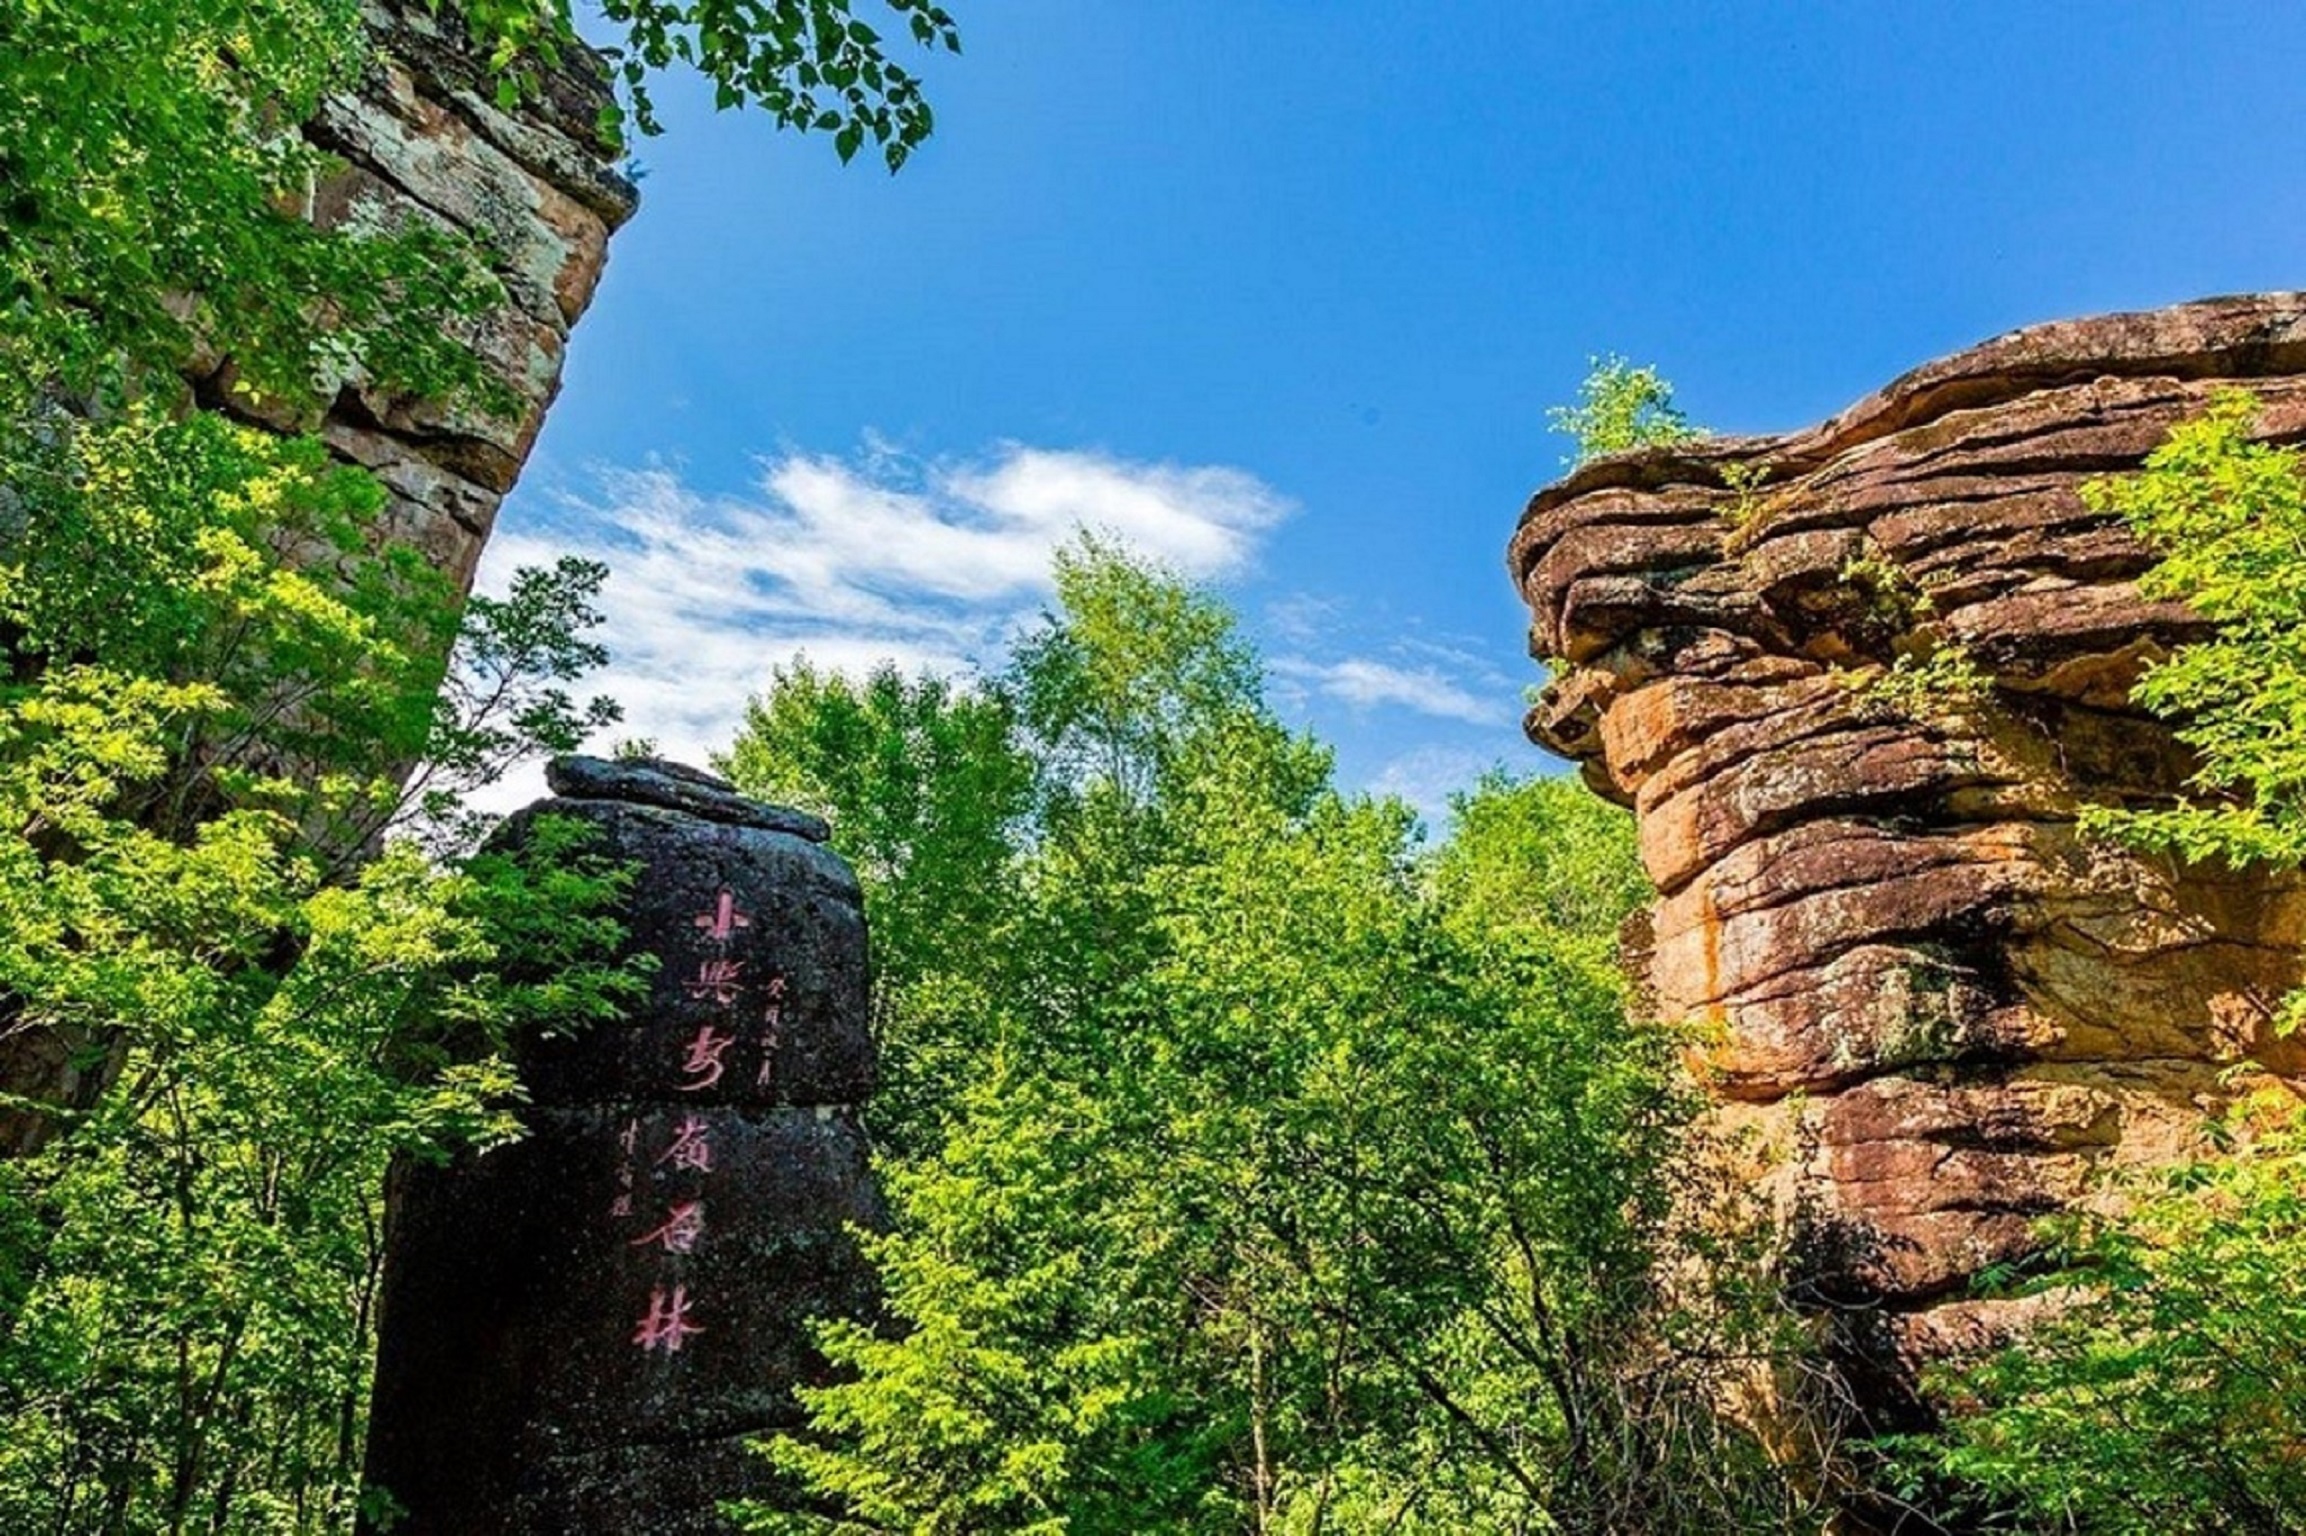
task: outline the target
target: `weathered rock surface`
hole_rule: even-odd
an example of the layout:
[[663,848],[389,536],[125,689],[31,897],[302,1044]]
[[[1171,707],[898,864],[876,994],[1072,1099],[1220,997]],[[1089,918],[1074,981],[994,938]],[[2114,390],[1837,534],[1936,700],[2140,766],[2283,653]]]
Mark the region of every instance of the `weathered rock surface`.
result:
[[[205,404],[285,430],[317,430],[338,456],[374,471],[387,493],[382,534],[414,549],[468,591],[500,503],[512,487],[557,390],[569,332],[589,302],[603,267],[609,235],[633,212],[636,194],[598,138],[597,114],[610,101],[597,59],[580,47],[544,77],[535,96],[512,113],[497,108],[481,66],[454,20],[415,0],[369,0],[365,15],[377,48],[361,92],[328,101],[307,132],[343,166],[315,189],[307,213],[324,224],[424,220],[480,240],[507,292],[504,306],[478,323],[472,339],[519,404],[504,421],[388,396],[350,379],[329,399],[254,402],[233,390],[235,370],[229,357],[198,358],[189,369],[196,396]],[[38,1103],[85,1108],[118,1070],[121,1053],[68,1024],[0,1030],[0,1092]],[[0,1158],[35,1151],[57,1128],[51,1114],[0,1106]]]
[[[518,1533],[722,1533],[715,1502],[760,1490],[767,1464],[745,1448],[750,1437],[799,1422],[793,1389],[822,1369],[805,1336],[809,1317],[864,1313],[872,1284],[848,1229],[881,1220],[859,1109],[872,1084],[864,921],[855,877],[816,841],[778,824],[779,814],[692,770],[586,761],[555,774],[587,784],[586,798],[550,798],[511,819],[503,835],[517,842],[537,815],[577,817],[599,830],[593,850],[640,867],[624,913],[630,949],[659,959],[650,997],[624,1023],[526,1040],[516,1058],[532,1098],[525,1140],[442,1167],[403,1166],[393,1179],[367,1479],[409,1512],[397,1536],[514,1536]],[[657,802],[668,784],[725,795],[728,814],[713,819]]]
[[[2198,1146],[2203,1120],[2250,1078],[2297,1078],[2306,1060],[2269,1030],[2269,1005],[2299,978],[2306,896],[2296,879],[2142,859],[2077,837],[2081,806],[2166,803],[2190,770],[2186,752],[2126,699],[2143,666],[2203,629],[2184,607],[2143,599],[2134,582],[2152,559],[2118,524],[2085,508],[2077,489],[2088,477],[2134,468],[2175,423],[2232,383],[2256,392],[2269,438],[2306,439],[2306,295],[2277,293],[2028,328],[1917,370],[1816,428],[1782,437],[1721,439],[1601,459],[1534,497],[1510,546],[1510,567],[1533,612],[1532,653],[1556,659],[1553,680],[1525,724],[1535,740],[1580,761],[1590,784],[1636,810],[1644,859],[1660,890],[1642,968],[1660,1014],[1698,1026],[1692,1061],[1727,1123],[1752,1130],[1766,1152],[1801,1278],[1842,1322],[1844,1362],[1878,1420],[1905,1415],[1917,1363],[1997,1338],[2020,1309],[1970,1295],[1980,1269],[2033,1254],[2035,1218],[2102,1195],[2107,1168],[2174,1158]],[[1989,697],[1894,707],[1862,685],[1896,657],[1952,640],[1992,677]],[[1733,490],[1740,466],[1766,466],[1759,488]]]
[[569,49],[532,96],[510,112],[497,107],[490,78],[451,10],[438,14],[420,0],[365,0],[365,16],[376,48],[360,91],[328,100],[306,133],[342,165],[315,189],[306,213],[322,225],[429,223],[477,240],[505,291],[505,302],[466,336],[519,404],[507,419],[391,395],[353,377],[328,401],[253,403],[233,394],[230,359],[207,359],[194,383],[204,402],[279,426],[318,430],[337,454],[374,472],[388,489],[387,531],[468,588],[501,501],[516,481],[559,385],[569,334],[591,300],[605,262],[609,237],[635,210],[636,193],[599,135],[598,114],[610,100],[600,60],[584,48]]

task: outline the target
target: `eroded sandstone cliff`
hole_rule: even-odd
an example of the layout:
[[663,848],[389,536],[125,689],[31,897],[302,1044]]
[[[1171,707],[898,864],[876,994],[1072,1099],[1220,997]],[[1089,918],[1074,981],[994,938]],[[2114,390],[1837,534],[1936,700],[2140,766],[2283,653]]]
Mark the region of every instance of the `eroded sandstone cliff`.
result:
[[[2109,1167],[2174,1158],[2197,1145],[2206,1117],[2250,1078],[2298,1078],[2306,1058],[2269,1029],[2269,1005],[2299,978],[2306,900],[2296,880],[2139,858],[2076,835],[2082,805],[2164,803],[2190,771],[2186,752],[2126,698],[2143,665],[2201,631],[2192,613],[2138,594],[2149,553],[2078,495],[2088,477],[2129,469],[2221,386],[2244,384],[2261,398],[2265,436],[2306,439],[2306,294],[2273,294],[2035,327],[1920,368],[1820,426],[1777,438],[1718,438],[1595,461],[1534,497],[1511,544],[1509,564],[1533,612],[1532,646],[1555,674],[1526,727],[1637,813],[1644,859],[1660,890],[1640,965],[1661,1015],[1694,1025],[1692,1061],[1725,1124],[1750,1131],[1777,1199],[1800,1292],[1835,1319],[1842,1363],[1877,1421],[1901,1417],[1917,1363],[1992,1340],[2021,1318],[2024,1304],[1976,1296],[1979,1271],[2033,1254],[2037,1217],[2104,1194]],[[1984,696],[1904,698],[1867,684],[1897,657],[1958,644],[1992,680]]]
[[236,393],[229,358],[201,359],[195,384],[204,402],[287,428],[317,429],[337,454],[374,472],[389,492],[386,536],[416,548],[468,588],[500,504],[520,473],[558,387],[570,331],[591,301],[611,235],[634,211],[636,193],[598,131],[599,114],[610,98],[597,57],[574,48],[513,111],[497,106],[492,78],[455,20],[415,0],[369,0],[364,11],[376,49],[360,91],[327,101],[307,134],[341,164],[314,191],[306,212],[320,223],[392,226],[406,220],[428,221],[476,241],[505,290],[505,301],[473,326],[468,339],[519,404],[509,418],[383,393],[353,378],[327,400],[255,403]]

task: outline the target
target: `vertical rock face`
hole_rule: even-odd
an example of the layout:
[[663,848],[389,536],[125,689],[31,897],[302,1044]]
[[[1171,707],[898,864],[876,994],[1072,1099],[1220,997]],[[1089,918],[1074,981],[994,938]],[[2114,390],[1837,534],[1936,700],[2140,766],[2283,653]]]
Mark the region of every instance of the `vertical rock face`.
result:
[[858,887],[812,818],[757,805],[693,771],[572,759],[555,765],[551,798],[507,824],[515,840],[538,815],[577,817],[599,831],[592,850],[640,867],[625,915],[631,949],[658,958],[652,994],[627,1023],[525,1042],[518,1063],[532,1096],[524,1141],[444,1166],[399,1169],[392,1192],[367,1480],[408,1512],[397,1536],[724,1532],[714,1503],[758,1490],[766,1463],[745,1448],[749,1436],[798,1422],[792,1388],[816,1370],[804,1319],[865,1311],[870,1281],[847,1227],[880,1220],[858,1108],[871,1087],[865,937]]
[[[2191,769],[2185,752],[2126,699],[2144,664],[2203,630],[2184,607],[2142,599],[2134,582],[2152,559],[2121,527],[2083,506],[2081,481],[2131,468],[2217,389],[2238,383],[2259,395],[2267,437],[2306,439],[2306,293],[2228,299],[2026,329],[1918,370],[1817,428],[1779,438],[1718,439],[1600,460],[1536,495],[1508,557],[1555,677],[1526,723],[1533,739],[1581,762],[1590,784],[1636,809],[1644,859],[1660,890],[1641,966],[1660,1015],[1697,1026],[1693,1063],[1727,1123],[1753,1130],[1771,1165],[1797,1279],[1841,1321],[1838,1345],[1864,1407],[1885,1423],[1909,1414],[1915,1365],[1995,1338],[2022,1319],[2018,1304],[1976,1299],[1970,1283],[1985,1266],[2025,1261],[2039,1216],[2099,1197],[2106,1168],[2183,1156],[2240,1081],[2298,1077],[2306,1061],[2268,1028],[2269,1005],[2299,979],[2306,901],[2295,879],[2141,859],[2076,836],[2081,806],[2166,804]],[[1986,697],[1903,700],[1864,685],[1898,654],[1954,640],[1992,680]]]
[[[382,394],[354,381],[325,401],[255,403],[236,392],[229,358],[197,358],[188,372],[202,402],[286,430],[317,430],[337,454],[376,473],[387,493],[384,537],[416,549],[467,591],[500,503],[517,477],[557,389],[570,330],[586,308],[602,270],[609,236],[634,211],[634,188],[614,167],[598,138],[597,114],[610,101],[595,58],[579,48],[517,111],[499,110],[479,61],[455,24],[416,0],[372,0],[365,15],[377,49],[360,92],[328,101],[307,133],[343,163],[315,192],[307,214],[321,222],[425,220],[479,239],[506,291],[505,304],[477,324],[473,339],[520,405],[512,419],[500,420]],[[0,1092],[47,1104],[84,1107],[100,1093],[121,1059],[72,1027],[0,1031]],[[0,1158],[33,1151],[56,1130],[53,1116],[16,1106],[0,1108]]]
[[[610,100],[597,58],[578,47],[513,111],[497,107],[492,80],[450,12],[437,14],[421,0],[367,0],[366,17],[376,50],[360,91],[327,101],[307,135],[343,165],[315,189],[307,214],[323,224],[393,225],[415,219],[476,239],[505,290],[505,303],[479,320],[469,338],[519,403],[509,420],[384,394],[356,380],[346,383],[316,417],[267,416],[269,425],[316,428],[338,454],[375,472],[390,493],[387,536],[418,549],[467,589],[500,503],[513,486],[557,391],[570,332],[589,303],[605,262],[609,235],[634,212],[635,192],[600,139],[597,116]],[[252,408],[233,394],[229,360],[210,360],[194,382],[204,401],[240,412]]]

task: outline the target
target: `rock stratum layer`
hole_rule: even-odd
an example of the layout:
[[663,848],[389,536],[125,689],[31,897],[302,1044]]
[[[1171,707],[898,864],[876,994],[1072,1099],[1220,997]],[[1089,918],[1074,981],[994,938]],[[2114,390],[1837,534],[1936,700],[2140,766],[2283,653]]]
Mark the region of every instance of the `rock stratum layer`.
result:
[[[1643,857],[1660,893],[1637,960],[1660,1016],[1694,1025],[1692,1062],[1725,1124],[1753,1132],[1785,1223],[1797,1292],[1825,1305],[1859,1404],[1881,1423],[1910,1416],[1917,1365],[2005,1337],[2027,1304],[1978,1298],[1974,1277],[2037,1252],[2036,1219],[2108,1195],[2106,1170],[2185,1156],[2216,1109],[2252,1079],[2298,1082],[2306,1057],[2270,1031],[2271,1004],[2299,979],[2306,901],[2296,879],[2138,858],[2076,835],[2082,806],[2168,804],[2191,769],[2186,751],[2127,699],[2144,666],[2205,629],[2185,607],[2142,598],[2135,580],[2153,559],[2116,521],[2087,509],[2078,490],[2088,478],[2130,469],[2221,387],[2250,388],[2269,439],[2306,439],[2306,293],[2228,299],[2028,328],[1919,369],[1818,427],[1778,438],[1717,438],[1594,461],[1534,497],[1510,546],[1510,567],[1533,613],[1532,649],[1555,673],[1526,723],[1533,739],[1580,762],[1590,784],[1636,810]],[[1951,641],[1992,679],[1989,694],[1902,702],[1867,683],[1895,660]]]

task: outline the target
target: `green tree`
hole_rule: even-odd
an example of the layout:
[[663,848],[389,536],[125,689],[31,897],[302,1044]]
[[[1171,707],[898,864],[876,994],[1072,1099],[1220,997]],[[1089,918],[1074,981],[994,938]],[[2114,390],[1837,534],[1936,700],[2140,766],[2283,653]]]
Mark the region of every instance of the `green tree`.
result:
[[[916,77],[889,57],[880,34],[845,0],[602,0],[601,13],[624,34],[607,52],[625,91],[631,117],[644,133],[658,131],[647,87],[650,71],[676,66],[695,68],[712,82],[720,108],[757,104],[780,128],[827,133],[844,164],[869,140],[895,173],[930,135],[935,120]],[[551,57],[575,39],[568,0],[474,0],[468,7],[477,31],[495,40],[499,65],[516,66],[525,50]],[[934,0],[881,0],[880,7],[921,46],[959,52],[959,34],[952,16]],[[515,91],[523,79],[516,69],[507,79]]]
[[1490,782],[1462,807],[1460,837],[1438,859],[1420,859],[1406,809],[1337,792],[1327,752],[1284,729],[1265,704],[1257,659],[1208,596],[1092,542],[1059,562],[1056,607],[1006,675],[1044,791],[1013,846],[999,943],[954,951],[983,957],[975,1072],[953,1079],[938,1136],[883,1164],[898,1224],[870,1242],[898,1329],[828,1323],[820,1340],[850,1379],[808,1394],[813,1429],[769,1448],[817,1513],[752,1511],[761,1530],[1220,1531],[1626,1529],[1799,1528],[1800,1502],[1710,1407],[1704,1353],[1725,1354],[1725,1304],[1666,1287],[1684,1106],[1665,1083],[1662,1037],[1629,1024],[1610,936],[1642,889],[1624,816],[1555,786]]
[[1551,430],[1572,438],[1575,450],[1563,460],[1572,467],[1592,459],[1639,448],[1678,443],[1704,436],[1703,430],[1691,426],[1673,402],[1672,386],[1651,366],[1636,367],[1615,354],[1589,357],[1589,371],[1580,386],[1578,404],[1550,409],[1547,420]]
[[[370,546],[375,482],[330,463],[316,446],[197,415],[174,421],[141,404],[67,437],[69,476],[18,485],[23,522],[0,562],[0,1061],[10,1081],[63,1089],[1,1104],[0,1269],[0,1527],[57,1531],[302,1530],[341,1526],[355,1492],[386,1161],[507,1135],[515,1087],[498,1052],[513,1030],[603,1017],[631,983],[597,959],[613,947],[614,871],[466,856],[439,863],[383,838],[501,760],[564,744],[601,710],[575,704],[560,685],[591,656],[581,635],[600,573],[572,566],[471,609],[455,687],[439,688],[456,611],[448,584],[411,552]],[[395,765],[418,757],[440,765],[412,789]]]
[[2057,1309],[2021,1343],[1968,1370],[1946,1373],[1936,1385],[1962,1408],[1940,1436],[1899,1443],[1908,1476],[1954,1505],[1943,1517],[2008,1529],[2146,1536],[2172,1531],[2278,1533],[2306,1525],[2306,1472],[2295,1452],[2306,1439],[2306,1362],[2298,1345],[2306,1315],[2306,1144],[2293,1103],[2248,1106],[2228,1124],[2237,1137],[2225,1153],[2135,1178],[2122,1193],[2132,1204],[2120,1219],[2071,1219],[2057,1228],[2062,1269],[2043,1286]]
[[1007,950],[1021,831],[1034,800],[1035,768],[1017,739],[1016,710],[999,687],[960,687],[933,676],[907,680],[892,667],[879,668],[861,683],[796,662],[776,669],[768,687],[750,703],[734,744],[715,764],[749,794],[819,812],[831,821],[833,845],[859,873],[872,918],[875,1026],[883,1065],[873,1107],[876,1136],[884,1149],[904,1152],[932,1134],[937,1116],[980,1067],[997,955]]
[[[632,983],[600,962],[616,935],[600,915],[618,887],[615,871],[477,857],[436,865],[403,842],[356,866],[336,836],[399,792],[389,772],[289,774],[281,766],[360,749],[346,722],[365,709],[422,745],[437,662],[394,652],[390,625],[236,537],[229,498],[197,499],[215,517],[143,610],[16,609],[20,682],[0,689],[0,1047],[49,1056],[79,1091],[5,1106],[20,1156],[0,1167],[0,1526],[54,1531],[307,1530],[341,1525],[355,1488],[386,1161],[507,1135],[514,1084],[498,1053],[513,1030],[604,1017]],[[75,660],[63,641],[84,621],[129,623],[153,661],[135,672]],[[99,545],[100,567],[135,581],[133,537]]]

